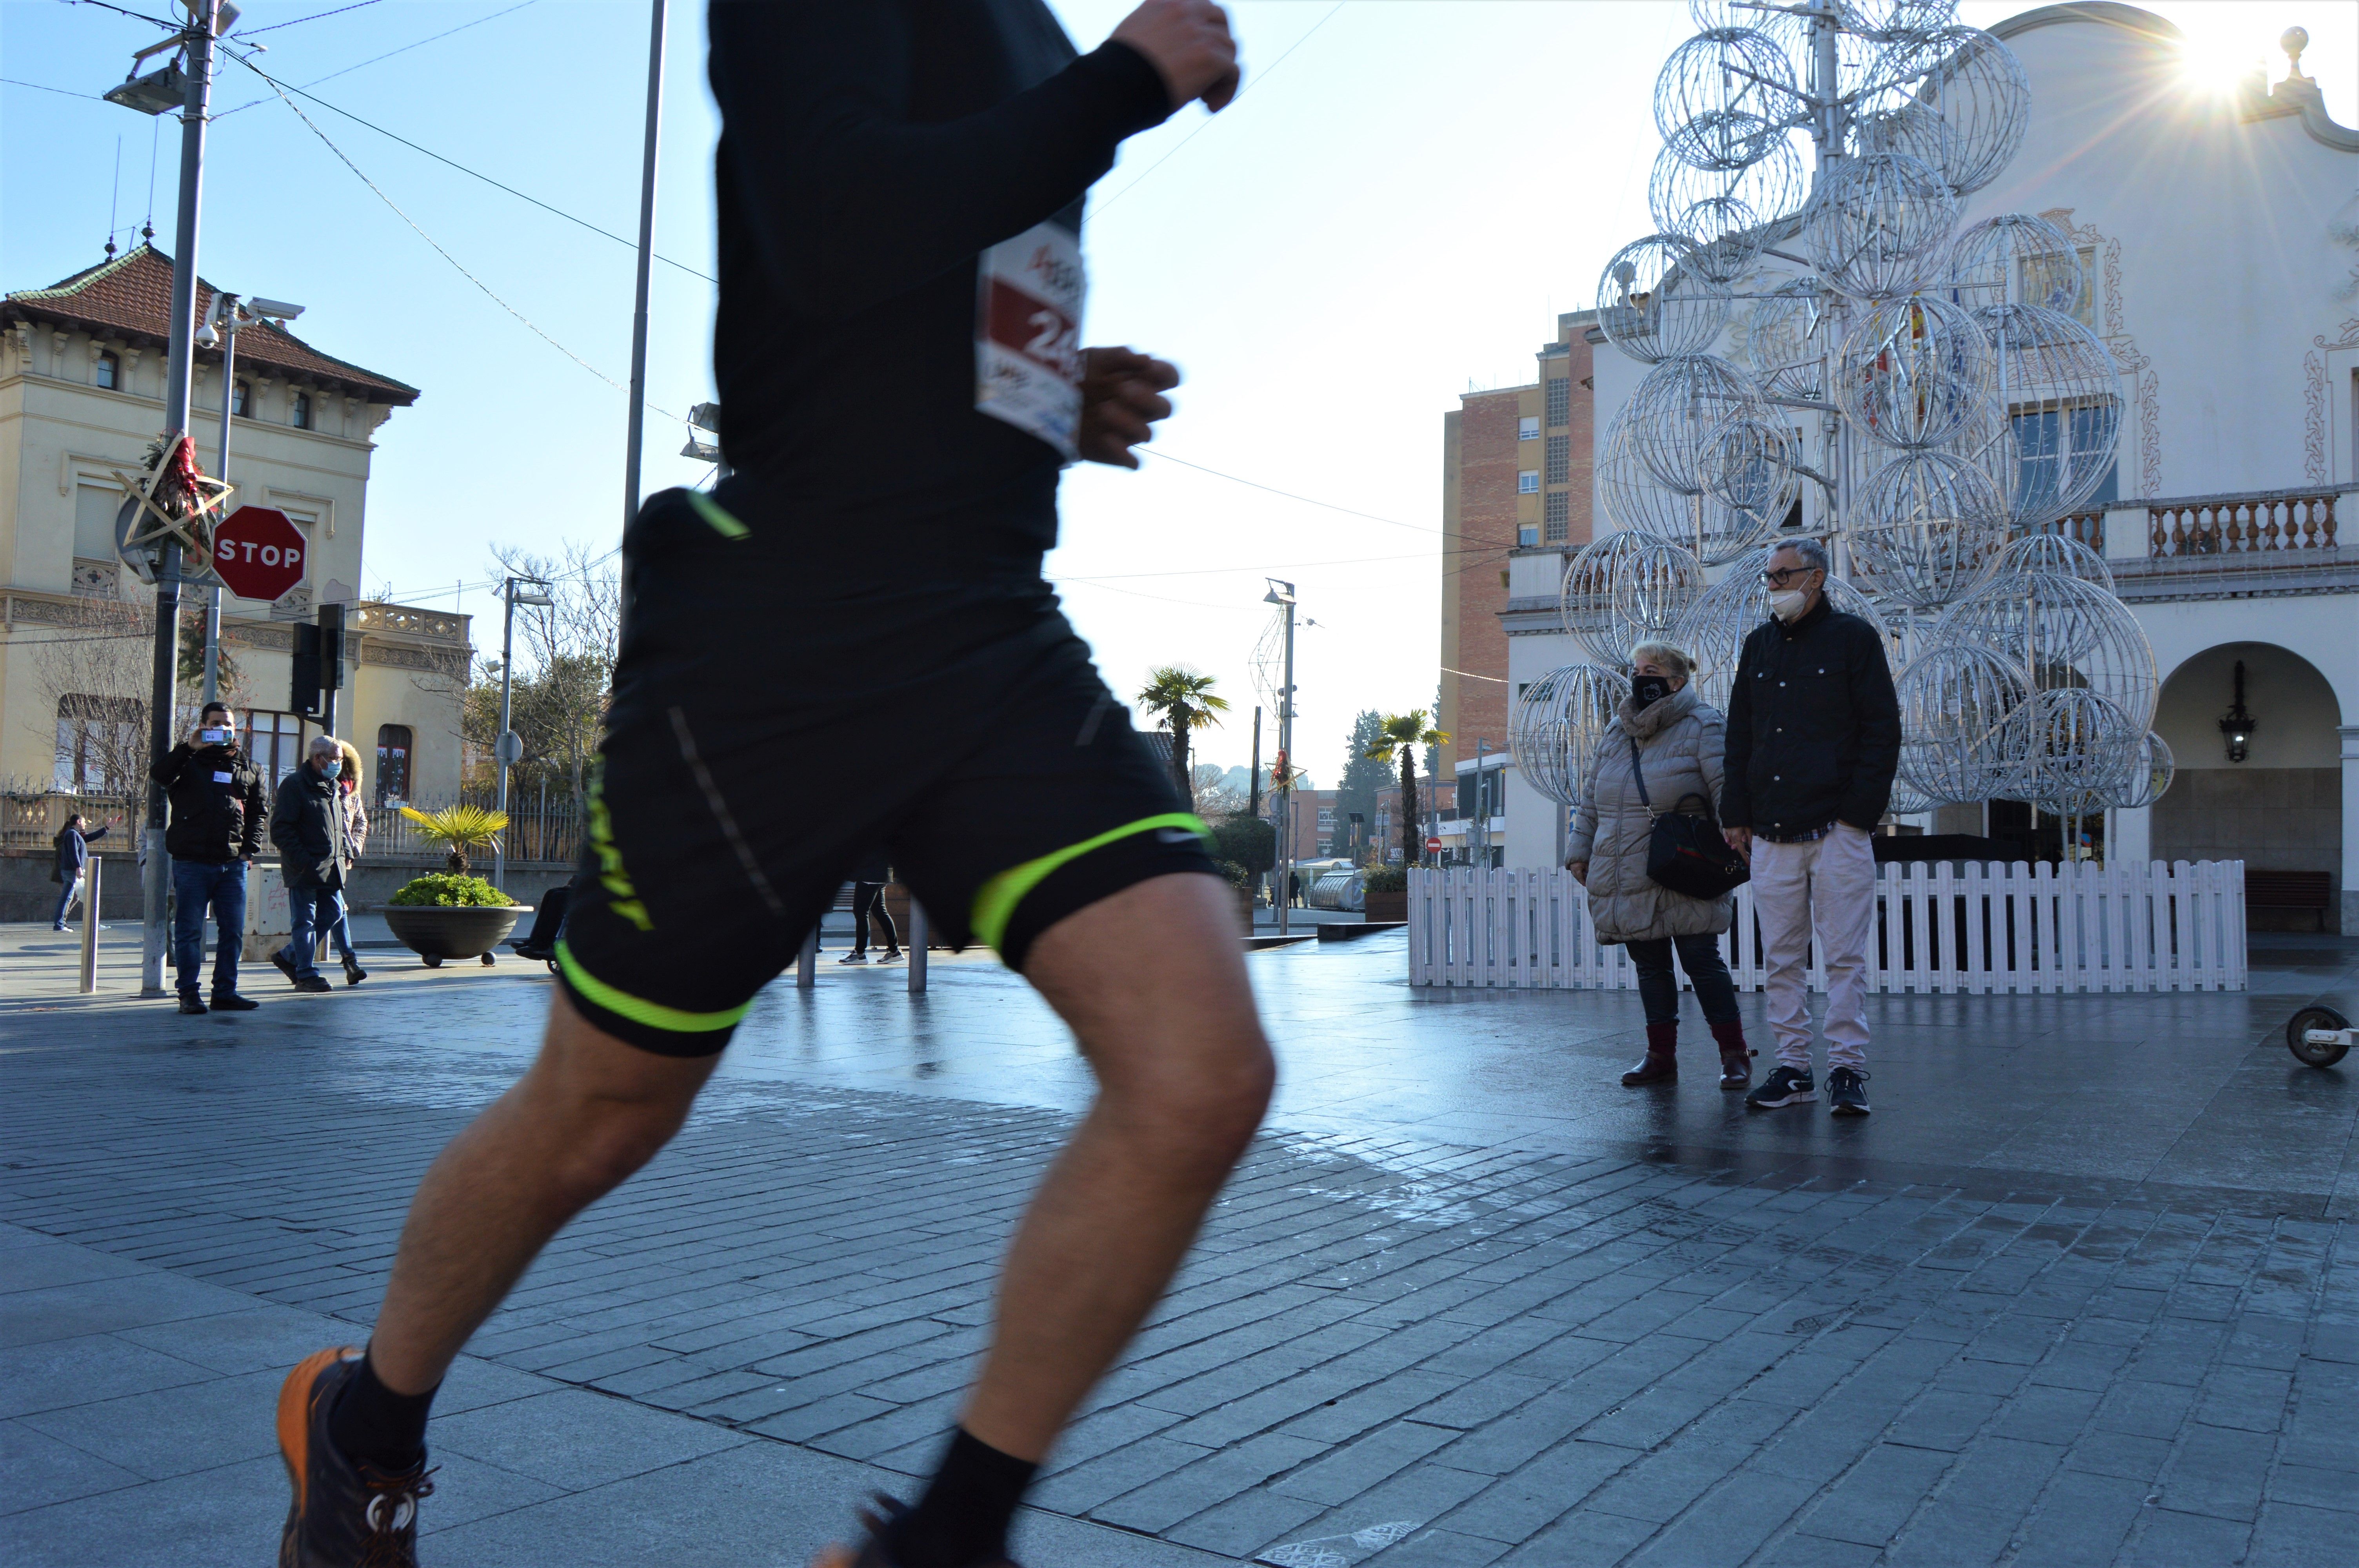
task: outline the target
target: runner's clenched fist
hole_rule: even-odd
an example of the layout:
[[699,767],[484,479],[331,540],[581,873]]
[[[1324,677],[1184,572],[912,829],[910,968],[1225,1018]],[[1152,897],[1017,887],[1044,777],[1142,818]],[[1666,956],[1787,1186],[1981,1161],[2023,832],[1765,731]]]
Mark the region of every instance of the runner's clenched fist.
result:
[[1212,113],[1223,109],[1235,96],[1241,79],[1236,49],[1224,10],[1211,0],[1145,0],[1110,36],[1145,57],[1164,79],[1175,109],[1200,98]]

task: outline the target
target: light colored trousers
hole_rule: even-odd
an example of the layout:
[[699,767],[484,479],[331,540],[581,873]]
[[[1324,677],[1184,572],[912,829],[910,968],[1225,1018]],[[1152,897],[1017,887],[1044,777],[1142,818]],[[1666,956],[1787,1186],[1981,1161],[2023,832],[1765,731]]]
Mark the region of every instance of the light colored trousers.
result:
[[1828,989],[1824,1022],[1829,1066],[1864,1067],[1868,1035],[1864,1016],[1867,945],[1874,932],[1875,869],[1870,834],[1841,822],[1823,838],[1796,844],[1753,840],[1751,868],[1754,900],[1763,938],[1767,1019],[1776,1036],[1778,1064],[1806,1072],[1811,1069],[1811,1028],[1808,1000],[1808,958],[1814,930]]

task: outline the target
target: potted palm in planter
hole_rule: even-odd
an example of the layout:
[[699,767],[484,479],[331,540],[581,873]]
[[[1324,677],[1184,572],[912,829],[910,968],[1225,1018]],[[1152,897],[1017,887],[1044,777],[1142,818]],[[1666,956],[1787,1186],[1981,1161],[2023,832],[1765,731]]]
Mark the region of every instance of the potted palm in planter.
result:
[[428,968],[439,967],[445,958],[480,957],[485,966],[495,963],[493,949],[509,935],[521,914],[530,913],[488,881],[473,874],[468,851],[497,846],[497,834],[508,825],[506,814],[474,806],[456,805],[430,814],[405,805],[400,810],[419,837],[448,848],[448,871],[417,877],[394,892],[383,912],[394,937],[420,955]]

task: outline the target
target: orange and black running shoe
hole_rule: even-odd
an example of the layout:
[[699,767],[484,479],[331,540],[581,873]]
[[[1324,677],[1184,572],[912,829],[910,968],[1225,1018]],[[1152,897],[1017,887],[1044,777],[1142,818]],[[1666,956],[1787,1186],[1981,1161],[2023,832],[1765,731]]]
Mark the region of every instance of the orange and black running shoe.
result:
[[415,1568],[418,1503],[434,1490],[423,1462],[395,1475],[345,1460],[327,1435],[329,1414],[340,1391],[362,1363],[361,1348],[342,1346],[318,1351],[291,1370],[281,1388],[277,1414],[277,1439],[294,1493],[278,1555],[278,1568]]

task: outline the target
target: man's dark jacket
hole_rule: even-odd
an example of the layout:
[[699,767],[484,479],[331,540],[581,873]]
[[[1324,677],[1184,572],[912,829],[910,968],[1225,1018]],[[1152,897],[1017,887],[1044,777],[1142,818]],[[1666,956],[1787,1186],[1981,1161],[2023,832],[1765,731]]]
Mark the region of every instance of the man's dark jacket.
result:
[[1727,717],[1722,822],[1775,838],[1820,830],[1838,819],[1871,832],[1886,810],[1897,763],[1901,734],[1897,702],[1881,637],[1866,620],[1833,611],[1825,598],[1791,625],[1774,620],[1750,633],[1743,646]]
[[166,838],[166,850],[173,860],[216,864],[255,857],[260,849],[270,802],[259,770],[234,744],[195,748],[184,741],[150,770],[152,777],[166,787],[170,808]]
[[270,822],[270,839],[279,852],[283,882],[290,889],[342,886],[342,838],[339,829],[342,808],[337,782],[307,764],[293,769],[278,784]]

